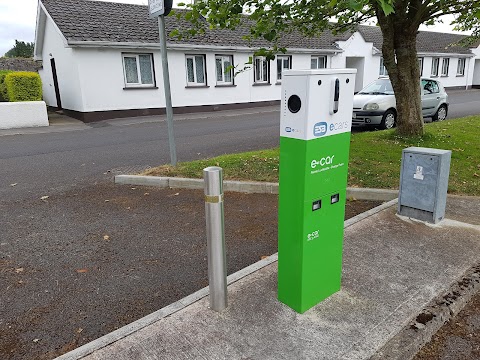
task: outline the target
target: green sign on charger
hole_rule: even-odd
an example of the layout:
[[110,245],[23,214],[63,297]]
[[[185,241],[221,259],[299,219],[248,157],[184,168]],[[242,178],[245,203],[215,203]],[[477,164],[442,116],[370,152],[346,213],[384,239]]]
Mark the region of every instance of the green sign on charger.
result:
[[282,107],[280,139],[280,163],[278,253],[278,299],[301,314],[339,290],[341,286],[343,236],[349,150],[353,100],[356,69],[323,69],[321,70],[287,71],[283,74],[282,85]]

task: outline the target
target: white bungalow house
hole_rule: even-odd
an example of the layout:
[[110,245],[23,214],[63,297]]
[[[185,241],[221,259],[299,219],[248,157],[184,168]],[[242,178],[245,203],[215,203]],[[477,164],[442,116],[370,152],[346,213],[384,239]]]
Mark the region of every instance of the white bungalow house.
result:
[[[448,33],[420,31],[417,36],[417,50],[420,70],[422,76],[438,78],[446,88],[468,89],[475,85],[480,85],[480,81],[474,82],[475,53],[471,49],[456,44],[466,36]],[[337,41],[338,46],[344,51],[338,55],[344,58],[345,67],[357,68],[356,91],[360,90],[365,85],[383,75],[388,75],[383,62],[381,49],[383,40],[380,28],[372,26],[358,26],[356,31],[345,41]],[[477,72],[480,72],[480,63],[477,62]]]
[[[43,83],[44,99],[49,106],[60,108],[69,114],[86,122],[110,118],[165,113],[165,107],[157,22],[148,18],[147,6],[85,0],[39,0],[34,58],[43,62],[43,68],[39,70]],[[279,103],[281,78],[283,69],[336,68],[357,67],[357,90],[385,73],[380,52],[382,40],[380,28],[361,25],[356,32],[334,36],[328,31],[315,38],[306,38],[297,33],[286,36],[282,45],[289,50],[286,54],[278,55],[274,61],[268,61],[263,57],[254,57],[251,69],[234,76],[234,71],[225,71],[232,64],[242,69],[253,55],[254,49],[269,46],[263,39],[248,43],[241,37],[249,32],[247,26],[233,30],[212,30],[185,40],[169,38],[167,42],[172,98],[175,113],[258,106]],[[466,88],[480,84],[480,74],[479,51],[451,45],[463,37],[457,35],[421,32],[417,46],[424,75],[439,76],[445,86]],[[188,24],[173,17],[166,17],[167,32],[177,28],[186,28]]]

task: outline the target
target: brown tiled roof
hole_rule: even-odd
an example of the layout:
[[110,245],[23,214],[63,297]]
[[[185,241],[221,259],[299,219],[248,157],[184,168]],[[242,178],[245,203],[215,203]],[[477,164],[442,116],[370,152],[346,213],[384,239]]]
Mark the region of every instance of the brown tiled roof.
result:
[[[68,41],[106,41],[111,42],[157,44],[159,40],[157,20],[148,18],[148,6],[119,3],[83,0],[41,0],[47,11]],[[169,37],[168,43],[203,45],[266,47],[270,45],[266,40],[260,39],[253,40],[251,44],[241,37],[249,34],[248,19],[245,24],[233,31],[223,29],[207,30],[205,35],[198,35],[182,40]],[[290,48],[323,49],[335,50],[339,48],[335,43],[336,37],[326,30],[319,36],[312,38],[308,38],[297,32],[284,36],[280,45]],[[189,23],[171,16],[165,18],[167,33],[176,28],[183,29],[190,27]]]
[[[417,38],[417,51],[423,53],[446,53],[465,54],[469,54],[472,52],[466,47],[457,45],[460,41],[466,37],[466,35],[426,31],[419,31]],[[383,42],[383,38],[380,27],[372,26],[359,25],[358,30],[367,42],[371,42],[377,49],[381,51]]]

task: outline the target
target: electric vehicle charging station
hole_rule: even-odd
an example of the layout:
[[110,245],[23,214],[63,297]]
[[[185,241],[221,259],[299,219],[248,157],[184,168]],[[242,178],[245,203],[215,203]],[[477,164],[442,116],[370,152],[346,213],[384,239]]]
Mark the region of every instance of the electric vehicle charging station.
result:
[[278,299],[299,313],[304,312],[339,290],[341,285],[342,255],[348,165],[356,69],[321,69],[319,70],[292,70],[283,72],[282,83],[280,146],[279,219],[278,236]]

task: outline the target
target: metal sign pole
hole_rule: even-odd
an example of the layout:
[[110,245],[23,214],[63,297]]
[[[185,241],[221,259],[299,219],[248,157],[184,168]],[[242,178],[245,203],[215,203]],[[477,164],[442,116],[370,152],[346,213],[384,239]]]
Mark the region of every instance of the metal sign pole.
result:
[[173,127],[173,111],[171,97],[168,63],[167,55],[166,38],[165,24],[164,15],[160,15],[158,18],[161,57],[162,61],[163,78],[165,98],[167,121],[169,143],[171,163],[172,166],[176,166],[177,162],[176,148],[175,143]]

